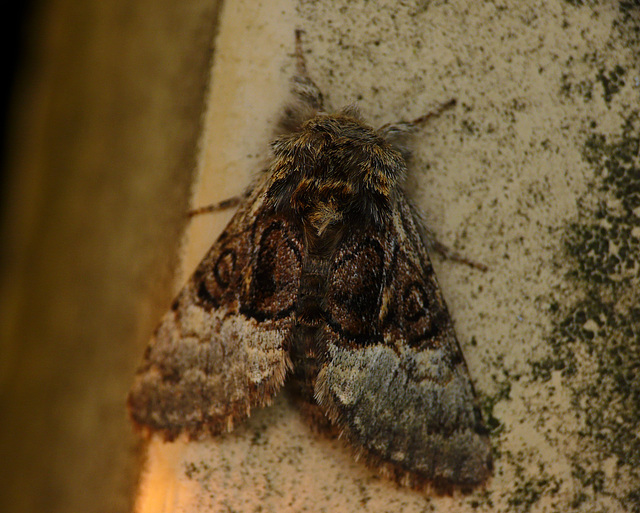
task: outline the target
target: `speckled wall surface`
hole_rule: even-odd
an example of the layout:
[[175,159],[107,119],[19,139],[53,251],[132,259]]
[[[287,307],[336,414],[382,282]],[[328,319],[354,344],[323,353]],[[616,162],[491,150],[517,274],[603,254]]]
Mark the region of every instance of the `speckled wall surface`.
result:
[[[284,394],[229,435],[200,443],[151,443],[138,497],[139,511],[398,511],[597,512],[638,511],[640,507],[639,444],[640,417],[638,280],[639,208],[640,9],[632,2],[383,2],[247,2],[227,2],[221,16],[212,85],[207,105],[192,202],[197,207],[241,192],[266,161],[271,130],[287,97],[287,81],[293,71],[293,29],[304,28],[309,71],[326,95],[328,104],[338,108],[355,101],[373,125],[416,117],[440,102],[456,97],[458,106],[429,123],[420,133],[408,187],[438,239],[490,267],[486,274],[434,256],[434,264],[492,434],[495,457],[495,474],[486,487],[467,496],[437,497],[399,488],[355,460],[346,444],[314,434]],[[124,394],[136,361],[108,362],[98,356],[93,379],[68,379],[67,392],[89,397],[58,408],[61,393],[53,394],[51,403],[67,417],[94,405],[88,390],[117,390],[104,417],[120,422],[114,433],[128,433],[117,398]],[[196,219],[188,228],[177,290],[229,218],[230,212]],[[143,303],[151,314],[135,323],[135,337],[122,335],[117,344],[140,343],[159,316],[157,304],[170,302],[165,288],[159,299],[146,271],[130,277],[144,292],[120,307]],[[31,293],[45,310],[74,267],[60,264],[56,277]],[[161,218],[126,230],[135,242],[163,231],[168,219]],[[89,269],[78,277],[96,296],[116,301],[104,284],[86,279]],[[49,357],[50,375],[72,374],[75,365]],[[65,223],[76,235],[90,233],[90,223],[77,223],[78,213]],[[87,352],[108,343],[86,326]],[[175,220],[184,203],[157,206]],[[68,494],[79,494],[71,477],[59,478]],[[63,326],[77,333],[78,317],[67,317]],[[48,386],[44,379],[25,393],[35,396]],[[41,274],[47,270],[39,253],[31,258]],[[86,316],[100,318],[100,307],[85,306]],[[115,205],[105,201],[99,209],[105,216]],[[53,328],[44,326],[37,330],[43,340]],[[119,358],[133,358],[133,351],[121,349]],[[56,354],[55,346],[45,345],[45,354]],[[58,468],[66,472],[82,459]],[[85,428],[91,434],[97,429],[95,422]],[[43,470],[55,458],[38,463]],[[3,398],[16,388],[4,387]]]

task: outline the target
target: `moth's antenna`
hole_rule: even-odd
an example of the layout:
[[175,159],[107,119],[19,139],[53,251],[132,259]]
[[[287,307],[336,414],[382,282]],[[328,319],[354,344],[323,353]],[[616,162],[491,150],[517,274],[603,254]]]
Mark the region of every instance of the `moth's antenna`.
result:
[[417,118],[409,123],[413,125],[418,125],[427,122],[430,118],[439,116],[443,112],[448,109],[456,105],[457,101],[455,98],[453,98],[439,105],[433,110]]
[[295,46],[296,68],[296,74],[300,76],[307,77],[309,76],[306,66],[306,61],[304,57],[302,45],[302,35],[306,32],[301,29],[295,29]]
[[296,73],[292,80],[292,92],[306,105],[317,111],[323,111],[323,96],[320,90],[310,77],[308,73],[302,46],[302,35],[305,31],[301,29],[295,29],[295,45]]

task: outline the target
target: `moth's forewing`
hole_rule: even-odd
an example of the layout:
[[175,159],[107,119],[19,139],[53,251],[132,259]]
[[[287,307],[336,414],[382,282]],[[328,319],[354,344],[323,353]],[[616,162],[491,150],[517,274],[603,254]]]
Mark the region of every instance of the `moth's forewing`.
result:
[[287,342],[294,323],[294,311],[300,280],[303,253],[300,231],[284,217],[273,214],[264,201],[264,185],[256,190],[238,212],[218,240],[209,251],[160,323],[148,348],[128,398],[130,414],[136,425],[150,432],[159,432],[169,441],[183,432],[194,438],[206,433],[216,434],[231,429],[236,422],[248,416],[252,406],[266,404],[282,385],[290,365]]

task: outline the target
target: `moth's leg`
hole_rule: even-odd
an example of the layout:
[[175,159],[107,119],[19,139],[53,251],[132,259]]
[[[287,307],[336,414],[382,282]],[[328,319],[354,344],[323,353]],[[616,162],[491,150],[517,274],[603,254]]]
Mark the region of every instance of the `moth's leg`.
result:
[[440,254],[445,259],[464,264],[484,272],[488,270],[488,266],[470,259],[462,255],[438,240],[433,232],[427,226],[421,226],[421,229],[429,247]]
[[296,73],[292,80],[292,93],[296,95],[298,99],[314,110],[319,111],[323,110],[323,96],[320,90],[310,77],[307,70],[305,57],[304,56],[301,37],[304,31],[298,28],[295,32],[295,43]]
[[224,200],[218,203],[205,206],[190,210],[187,214],[189,218],[199,215],[224,210],[235,207],[242,203],[248,197],[248,193],[244,193],[244,194],[231,197]]
[[[408,141],[418,128],[432,118],[438,116],[448,109],[456,105],[456,99],[451,99],[439,105],[431,111],[409,122],[403,121],[384,125],[377,131],[388,141],[398,149],[406,160],[410,159],[411,153]],[[446,259],[471,266],[472,267],[484,271],[488,269],[486,265],[474,261],[458,253],[436,239],[435,234],[422,223],[421,229],[424,237],[431,248],[439,253]]]

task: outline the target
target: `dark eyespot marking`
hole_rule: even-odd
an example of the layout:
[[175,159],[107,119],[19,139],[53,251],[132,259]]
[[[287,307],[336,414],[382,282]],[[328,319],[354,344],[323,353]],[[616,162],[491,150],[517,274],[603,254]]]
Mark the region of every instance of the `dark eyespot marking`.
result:
[[248,297],[241,310],[245,314],[258,320],[281,318],[290,314],[295,305],[300,283],[302,260],[300,249],[294,241],[298,240],[290,233],[290,228],[281,221],[276,220],[264,229],[259,238],[257,256],[253,269],[251,282]]
[[338,252],[330,279],[330,287],[327,294],[326,302],[330,318],[330,324],[344,335],[353,339],[360,339],[364,342],[375,343],[378,338],[378,320],[380,311],[381,297],[384,281],[384,251],[379,241],[375,239],[364,239],[360,238],[357,244],[346,243]]

